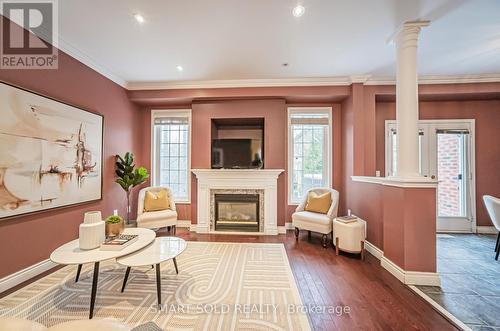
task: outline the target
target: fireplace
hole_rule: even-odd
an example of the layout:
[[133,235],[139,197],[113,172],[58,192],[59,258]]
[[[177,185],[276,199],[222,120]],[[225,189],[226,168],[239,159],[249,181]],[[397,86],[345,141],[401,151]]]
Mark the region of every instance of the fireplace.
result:
[[260,219],[259,194],[214,194],[215,210],[214,225],[216,231],[235,231],[256,232],[260,232]]

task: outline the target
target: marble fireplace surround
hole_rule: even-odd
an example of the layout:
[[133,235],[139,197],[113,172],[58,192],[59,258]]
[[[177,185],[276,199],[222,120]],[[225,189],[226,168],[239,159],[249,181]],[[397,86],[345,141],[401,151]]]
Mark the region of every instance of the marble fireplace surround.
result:
[[[277,216],[277,182],[278,176],[285,170],[281,169],[193,169],[192,172],[197,176],[197,223],[195,229],[197,233],[217,233],[213,228],[214,202],[214,193],[253,194],[259,194],[261,212],[260,219],[260,234],[271,235],[278,235]],[[247,232],[250,234],[256,234],[256,232]]]
[[213,230],[215,229],[215,194],[232,194],[253,195],[259,195],[259,232],[264,232],[264,190],[260,189],[210,189],[210,229]]

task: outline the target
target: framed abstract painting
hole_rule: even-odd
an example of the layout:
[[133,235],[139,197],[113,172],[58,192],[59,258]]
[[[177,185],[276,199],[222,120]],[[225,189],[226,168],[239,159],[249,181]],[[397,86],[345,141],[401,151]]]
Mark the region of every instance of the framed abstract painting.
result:
[[102,198],[103,119],[101,115],[78,108],[5,83],[0,83],[0,220],[20,215],[98,200]]

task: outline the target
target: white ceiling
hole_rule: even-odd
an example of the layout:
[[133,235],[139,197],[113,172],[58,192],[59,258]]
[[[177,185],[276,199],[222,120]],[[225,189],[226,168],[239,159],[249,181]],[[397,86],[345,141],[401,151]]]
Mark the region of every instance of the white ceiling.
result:
[[[142,0],[59,0],[59,36],[61,48],[118,82],[274,79],[368,75],[379,77],[393,76],[395,72],[395,47],[386,40],[405,20],[430,19],[432,24],[422,31],[419,48],[419,75],[460,75],[500,73],[500,1],[496,0]],[[298,1],[307,9],[303,17],[296,18],[290,13]],[[134,20],[133,13],[141,13],[147,21],[142,25]],[[183,65],[183,72],[176,71],[177,65]]]

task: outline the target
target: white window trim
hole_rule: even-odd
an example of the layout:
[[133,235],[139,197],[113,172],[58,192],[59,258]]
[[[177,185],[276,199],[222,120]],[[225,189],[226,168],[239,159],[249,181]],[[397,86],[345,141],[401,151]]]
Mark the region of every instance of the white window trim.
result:
[[159,160],[156,159],[156,157],[159,153],[159,146],[155,146],[155,134],[154,121],[156,117],[161,117],[165,116],[172,117],[188,117],[188,148],[187,152],[188,160],[187,178],[188,192],[188,196],[187,200],[176,200],[175,203],[178,204],[191,204],[191,158],[192,136],[192,109],[152,109],[151,112],[151,185],[157,185],[157,172],[156,170],[159,165]]
[[330,189],[332,186],[332,136],[332,107],[288,107],[287,112],[287,122],[288,126],[287,133],[287,160],[288,166],[287,170],[288,182],[288,205],[298,205],[303,201],[294,201],[292,198],[293,176],[292,172],[293,168],[293,151],[292,134],[291,115],[298,113],[302,114],[307,113],[317,114],[319,113],[328,115],[328,123],[326,150],[326,158],[328,162],[327,167],[327,185]]

